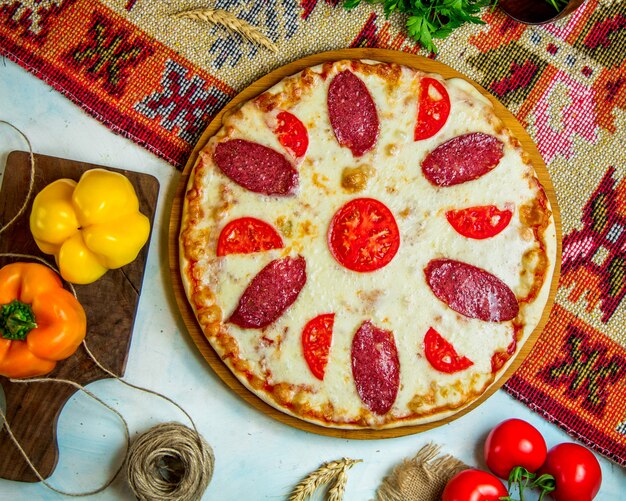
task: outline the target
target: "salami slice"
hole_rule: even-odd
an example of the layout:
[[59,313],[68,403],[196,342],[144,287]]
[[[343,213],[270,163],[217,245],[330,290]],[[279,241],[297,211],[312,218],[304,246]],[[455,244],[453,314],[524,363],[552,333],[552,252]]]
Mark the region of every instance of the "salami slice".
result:
[[392,332],[376,327],[370,321],[366,321],[361,324],[353,339],[351,351],[353,376],[358,394],[365,405],[374,413],[380,415],[386,414],[392,407],[395,401],[399,387],[399,380],[400,364],[397,350]]
[[228,321],[243,328],[263,328],[274,322],[284,313],[286,309],[294,303],[306,282],[306,262],[302,255],[294,258],[288,257],[274,260],[262,269],[252,280],[242,295],[234,312]]
[[375,104],[367,88],[361,79],[349,70],[345,70],[335,76],[331,82],[328,90],[327,101],[330,122],[337,140],[341,146],[349,148],[355,157],[360,157],[374,146],[379,132],[379,122]]
[[455,137],[440,145],[428,154],[421,164],[423,173],[430,183],[437,186],[452,186],[476,179],[486,174],[496,167],[503,155],[503,143],[494,136],[482,133],[470,133]]
[[518,315],[519,305],[516,297],[513,292],[504,282],[494,275],[480,268],[462,262],[449,259],[437,259],[429,262],[425,269],[426,280],[436,297],[445,303],[452,309],[467,317],[493,322],[501,322],[514,319]]
[[239,185],[251,191],[267,195],[290,195],[294,193],[298,183],[298,173],[289,161],[279,152],[255,142],[239,139],[234,139],[217,144],[213,156],[213,160],[226,176]]

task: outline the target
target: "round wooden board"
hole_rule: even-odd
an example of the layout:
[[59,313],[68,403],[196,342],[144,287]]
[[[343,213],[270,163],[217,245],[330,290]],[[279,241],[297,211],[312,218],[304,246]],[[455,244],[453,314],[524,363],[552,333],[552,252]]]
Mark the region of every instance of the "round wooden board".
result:
[[[169,236],[169,265],[175,296],[188,331],[203,356],[215,372],[229,388],[251,405],[265,414],[283,423],[309,432],[341,438],[362,439],[378,439],[395,437],[418,433],[447,423],[471,411],[500,388],[519,366],[531,350],[547,321],[556,294],[560,269],[561,247],[561,221],[555,193],[545,164],[531,138],[512,113],[484,89],[447,65],[423,57],[390,50],[364,48],[330,51],[305,57],[272,71],[252,84],[235,97],[210,123],[196,145],[186,165],[174,199],[170,217]],[[183,201],[190,172],[196,161],[199,152],[222,125],[222,117],[231,109],[255,97],[283,79],[308,67],[341,59],[367,59],[404,65],[428,72],[438,73],[447,78],[463,78],[472,84],[493,103],[497,115],[521,143],[523,148],[529,155],[552,206],[557,234],[557,257],[548,302],[538,325],[515,359],[504,373],[482,396],[467,407],[450,417],[426,424],[378,430],[374,429],[348,430],[322,427],[290,416],[269,405],[246,388],[233,374],[214,351],[202,331],[187,300],[180,275],[178,238],[180,227]]]

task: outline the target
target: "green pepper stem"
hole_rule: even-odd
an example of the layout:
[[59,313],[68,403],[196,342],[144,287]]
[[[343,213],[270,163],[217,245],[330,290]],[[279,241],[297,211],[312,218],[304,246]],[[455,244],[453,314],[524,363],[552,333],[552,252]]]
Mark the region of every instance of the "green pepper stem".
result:
[[29,332],[37,326],[31,306],[16,299],[9,303],[5,304],[0,307],[0,336],[5,339],[12,340],[25,340]]

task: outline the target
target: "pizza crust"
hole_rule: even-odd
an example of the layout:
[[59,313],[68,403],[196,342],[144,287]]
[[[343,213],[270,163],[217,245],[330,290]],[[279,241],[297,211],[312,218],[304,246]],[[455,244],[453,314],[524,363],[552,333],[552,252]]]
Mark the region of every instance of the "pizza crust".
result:
[[[341,428],[386,428],[427,423],[453,415],[480,397],[510,365],[538,323],[547,301],[556,255],[556,230],[548,201],[524,150],[495,114],[489,101],[465,80],[428,75],[444,82],[452,101],[452,112],[445,126],[434,137],[414,143],[411,136],[417,114],[416,93],[421,72],[397,65],[370,61],[339,61],[310,68],[287,78],[224,118],[223,126],[201,152],[190,174],[184,201],[180,238],[180,269],[185,292],[206,338],[231,371],[249,390],[280,411],[322,426]],[[303,160],[293,160],[300,174],[300,186],[295,198],[282,198],[252,194],[226,177],[213,162],[212,153],[217,143],[233,137],[251,140],[279,151],[284,151],[268,125],[279,109],[298,114],[310,133],[309,151]],[[329,216],[346,201],[363,195],[382,200],[394,213],[402,235],[400,252],[388,266],[372,273],[357,274],[341,268],[328,253],[325,240]],[[425,284],[421,270],[429,259],[443,257],[459,259],[494,273],[510,286],[520,301],[520,313],[514,321],[495,324],[460,316],[435,298]],[[357,395],[350,368],[350,339],[360,322],[370,318],[394,332],[401,368],[400,388],[392,410],[381,416],[370,412]],[[239,296],[257,272],[276,257],[300,254],[307,256],[308,282],[294,305],[275,323],[259,332],[239,328],[223,320],[230,316]],[[323,99],[331,77],[348,68],[365,82],[377,106],[381,128],[375,149],[357,159],[335,142]],[[505,155],[497,168],[484,177],[455,187],[434,188],[422,177],[418,166],[429,151],[448,139],[467,132],[483,132],[497,136],[505,145]],[[249,214],[273,224],[282,235],[286,247],[256,254],[216,257],[215,249],[220,230],[229,220]],[[506,203],[514,205],[513,221],[498,238],[472,242],[452,233],[443,215],[449,208]],[[332,307],[337,314],[331,351],[324,382],[312,377],[302,356],[299,335],[305,322]],[[456,374],[438,373],[425,361],[421,341],[429,325],[445,333],[456,349],[476,362],[472,368]],[[476,343],[478,335],[490,342]],[[416,283],[406,284],[407,275]]]

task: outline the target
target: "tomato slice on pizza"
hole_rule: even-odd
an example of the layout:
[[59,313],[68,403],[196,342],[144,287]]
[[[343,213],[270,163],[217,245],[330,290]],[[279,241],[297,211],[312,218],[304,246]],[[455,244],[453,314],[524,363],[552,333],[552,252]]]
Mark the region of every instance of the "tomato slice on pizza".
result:
[[304,357],[313,375],[319,380],[323,380],[328,359],[332,338],[334,319],[335,313],[319,315],[308,322],[305,326],[302,332],[302,344]]
[[282,111],[276,116],[277,122],[274,132],[282,146],[290,152],[294,157],[299,158],[303,157],[308,149],[309,141],[307,129],[304,125],[296,116],[286,111]]
[[449,374],[464,370],[473,365],[473,362],[468,358],[464,356],[460,356],[456,351],[452,344],[440,335],[436,330],[431,327],[428,330],[424,338],[424,349],[425,355],[428,361],[433,368],[441,372]]
[[478,206],[455,210],[450,210],[446,212],[446,217],[451,226],[460,234],[468,238],[475,239],[483,239],[490,238],[498,234],[506,228],[510,222],[512,217],[512,211],[507,209],[503,210],[498,209],[495,205],[489,205],[487,206]]
[[435,79],[427,77],[423,77],[420,82],[417,122],[415,127],[414,136],[415,141],[427,139],[435,135],[445,124],[449,116],[451,107],[449,95],[442,83]]
[[218,238],[217,251],[217,256],[223,256],[231,254],[247,254],[269,250],[283,247],[284,245],[281,237],[273,227],[264,221],[250,217],[243,217],[229,222],[222,230]]
[[328,243],[332,254],[339,263],[350,270],[360,272],[370,272],[383,267],[391,261],[397,252],[400,244],[400,234],[394,217],[390,210],[380,201],[369,198],[361,198],[350,201],[337,211],[331,221],[328,233]]

